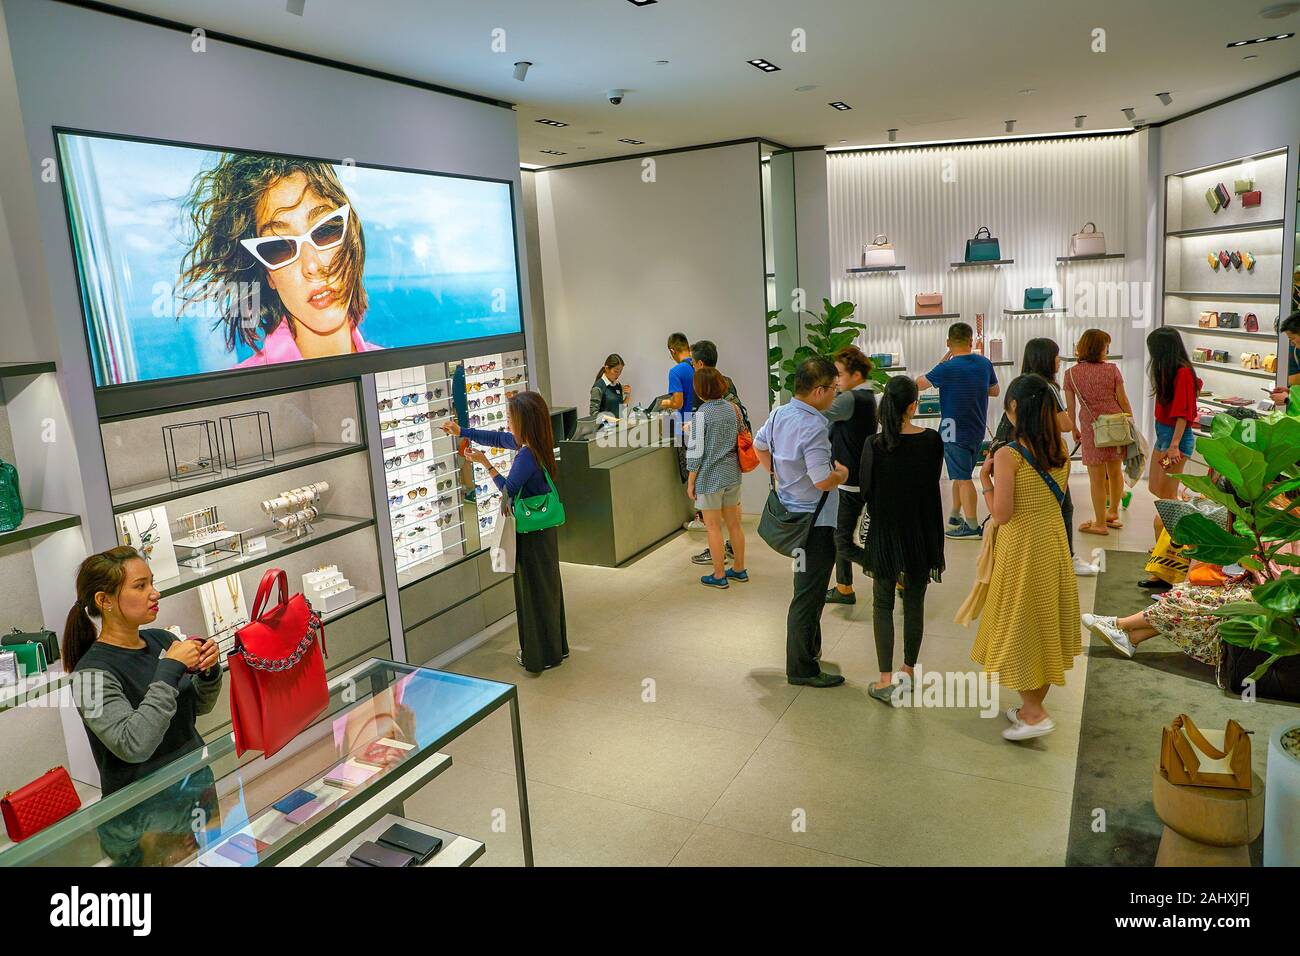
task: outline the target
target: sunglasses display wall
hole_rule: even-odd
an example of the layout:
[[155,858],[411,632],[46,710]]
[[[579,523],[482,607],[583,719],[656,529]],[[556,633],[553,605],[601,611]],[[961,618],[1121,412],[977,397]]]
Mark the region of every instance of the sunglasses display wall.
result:
[[[509,431],[508,408],[509,400],[520,392],[528,389],[526,357],[522,350],[464,359],[468,415],[467,423],[470,428],[488,431]],[[476,488],[477,523],[479,534],[485,537],[494,532],[501,511],[501,497],[485,468],[476,462],[473,467],[473,477]],[[483,448],[495,469],[502,475],[508,475],[515,453],[500,447]]]

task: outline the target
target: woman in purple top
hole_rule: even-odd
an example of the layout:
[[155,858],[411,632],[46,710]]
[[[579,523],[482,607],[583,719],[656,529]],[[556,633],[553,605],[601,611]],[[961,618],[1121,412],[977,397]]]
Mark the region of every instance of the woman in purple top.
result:
[[365,254],[363,228],[331,164],[258,154],[225,154],[216,167],[198,173],[185,204],[196,239],[183,258],[179,297],[187,304],[199,305],[216,300],[221,313],[218,320],[227,350],[233,353],[241,342],[255,353],[234,367],[247,368],[379,349],[362,338],[359,328],[368,306],[362,279]]
[[[516,534],[514,584],[520,652],[515,660],[533,674],[559,665],[569,654],[562,582],[559,568],[558,527]],[[557,473],[550,411],[544,399],[537,392],[522,391],[510,399],[507,410],[509,430],[490,431],[460,427],[453,419],[442,423],[444,433],[465,438],[476,445],[518,450],[507,476],[499,474],[485,452],[475,448],[466,450],[466,457],[484,467],[503,496],[503,509],[521,496],[527,498],[547,494]]]

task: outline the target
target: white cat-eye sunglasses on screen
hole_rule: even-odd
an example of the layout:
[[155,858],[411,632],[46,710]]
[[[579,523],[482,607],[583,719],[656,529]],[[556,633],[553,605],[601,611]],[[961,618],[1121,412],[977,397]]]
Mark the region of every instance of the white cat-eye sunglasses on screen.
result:
[[291,264],[299,258],[303,244],[307,243],[317,250],[322,252],[338,247],[345,237],[350,216],[350,205],[346,204],[326,214],[305,233],[295,236],[267,236],[240,240],[241,244],[266,268],[274,271]]

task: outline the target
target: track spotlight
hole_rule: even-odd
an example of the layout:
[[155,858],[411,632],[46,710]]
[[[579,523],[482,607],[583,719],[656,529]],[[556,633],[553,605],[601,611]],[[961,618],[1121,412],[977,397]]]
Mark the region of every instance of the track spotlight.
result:
[[533,64],[528,61],[519,61],[514,64],[514,79],[521,82],[525,81],[529,69]]
[[1074,116],[1074,129],[1083,129],[1086,118],[1086,114],[1082,114]]
[[888,139],[889,142],[897,142],[897,135],[899,130],[896,128],[892,128],[888,130],[887,129]]
[[1009,134],[1014,132],[1016,121],[1017,120],[1011,119],[1005,121],[1005,132]]
[[1122,111],[1130,123],[1133,123],[1136,119],[1136,113],[1135,108],[1127,107],[1122,109]]
[[1168,92],[1155,93],[1156,96],[1162,104],[1167,106],[1172,103],[1172,95]]

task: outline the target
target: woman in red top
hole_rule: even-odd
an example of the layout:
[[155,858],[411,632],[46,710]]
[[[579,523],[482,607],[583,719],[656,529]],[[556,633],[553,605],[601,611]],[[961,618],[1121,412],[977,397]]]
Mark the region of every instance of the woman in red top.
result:
[[1197,397],[1202,382],[1194,373],[1180,334],[1174,328],[1162,327],[1151,332],[1146,339],[1150,358],[1149,373],[1155,399],[1155,443],[1149,479],[1149,487],[1155,498],[1174,499],[1178,497],[1178,480],[1175,476],[1182,471],[1195,446],[1195,436],[1191,426],[1198,420]]
[[1106,535],[1109,527],[1120,528],[1124,525],[1117,519],[1123,490],[1122,449],[1118,447],[1097,448],[1093,442],[1093,423],[1099,415],[1122,413],[1133,416],[1119,368],[1107,360],[1107,352],[1111,339],[1107,333],[1098,329],[1089,329],[1081,337],[1076,347],[1077,364],[1065,375],[1067,410],[1073,425],[1073,437],[1081,445],[1083,462],[1088,471],[1094,518],[1080,526],[1080,530],[1088,533]]

